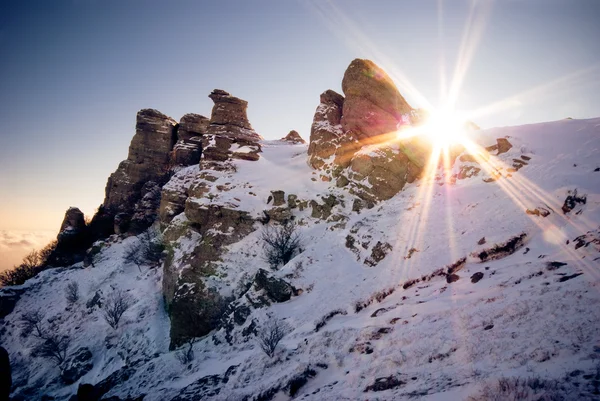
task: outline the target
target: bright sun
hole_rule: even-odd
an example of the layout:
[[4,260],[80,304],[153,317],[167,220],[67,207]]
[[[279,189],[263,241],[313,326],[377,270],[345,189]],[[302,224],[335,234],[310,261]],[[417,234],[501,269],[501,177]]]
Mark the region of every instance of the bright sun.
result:
[[432,112],[426,123],[423,125],[424,134],[435,146],[445,147],[465,141],[465,121],[459,117],[456,113],[441,110],[443,111],[438,111]]

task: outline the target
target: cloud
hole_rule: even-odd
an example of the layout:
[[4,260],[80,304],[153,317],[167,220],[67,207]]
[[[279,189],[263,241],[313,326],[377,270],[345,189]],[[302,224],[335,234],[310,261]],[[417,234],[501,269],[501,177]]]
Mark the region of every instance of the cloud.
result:
[[43,247],[52,240],[53,232],[49,231],[26,231],[16,230],[12,231],[6,230],[0,230],[0,252],[19,249],[28,250],[38,249]]

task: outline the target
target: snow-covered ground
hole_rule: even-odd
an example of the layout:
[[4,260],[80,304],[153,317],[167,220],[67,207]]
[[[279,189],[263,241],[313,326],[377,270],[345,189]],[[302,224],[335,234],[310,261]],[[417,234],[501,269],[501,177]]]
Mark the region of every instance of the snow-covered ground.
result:
[[[331,194],[344,201],[333,210],[342,220],[328,222],[311,218],[309,209],[293,211],[302,237],[302,252],[275,274],[303,291],[289,301],[253,311],[244,328],[253,320],[283,319],[291,329],[271,359],[261,351],[252,337],[234,336],[235,344],[215,343],[224,333],[216,332],[194,343],[194,360],[184,366],[169,348],[169,323],[161,295],[161,269],[124,263],[123,254],[136,237],[106,243],[93,267],[76,266],[44,272],[23,286],[28,288],[2,326],[2,345],[9,350],[20,392],[27,387],[40,389],[59,399],[68,399],[80,383],[96,383],[125,365],[125,358],[136,371],[104,396],[145,396],[144,400],[249,400],[271,390],[274,400],[289,400],[289,380],[307,371],[307,381],[293,397],[305,400],[395,400],[413,398],[432,400],[464,400],[487,381],[506,376],[538,377],[579,383],[579,390],[567,399],[593,399],[583,377],[600,367],[600,170],[600,118],[498,128],[474,133],[473,140],[486,147],[504,136],[514,145],[508,152],[489,159],[504,177],[488,183],[489,172],[453,182],[439,170],[435,177],[410,184],[396,196],[371,208],[352,213],[352,195],[321,179],[306,165],[306,146],[266,141],[259,162],[236,161],[236,172],[220,173],[213,186],[226,185],[230,190],[215,192],[209,201],[251,212],[254,217],[261,217],[271,190],[282,190],[307,201]],[[30,356],[35,338],[19,329],[22,314],[39,307],[55,330],[71,337],[70,351],[86,346],[92,353],[94,367],[76,383],[65,387],[57,381],[60,371],[51,361]],[[236,279],[266,266],[260,247],[260,223],[256,231],[230,247],[224,263]],[[85,305],[100,290],[105,297],[117,288],[136,299],[116,331],[105,322],[99,308]],[[525,232],[524,245],[508,256],[484,262],[476,255]],[[588,197],[565,216],[561,209],[569,190]],[[78,302],[68,307],[63,290],[70,281],[78,282],[81,296]],[[439,271],[466,257],[456,282],[449,283]],[[378,243],[391,245],[387,255],[374,266],[365,263]],[[178,173],[170,185],[181,185],[199,169],[192,167]],[[547,218],[524,213],[537,207],[551,211]],[[365,390],[378,380],[392,388],[383,391]],[[528,163],[514,173],[508,170],[518,157]],[[338,311],[317,332],[314,326],[332,311]],[[482,279],[475,283],[469,278],[482,272]],[[455,172],[470,162],[456,162]],[[354,239],[355,247],[347,247],[349,235]]]

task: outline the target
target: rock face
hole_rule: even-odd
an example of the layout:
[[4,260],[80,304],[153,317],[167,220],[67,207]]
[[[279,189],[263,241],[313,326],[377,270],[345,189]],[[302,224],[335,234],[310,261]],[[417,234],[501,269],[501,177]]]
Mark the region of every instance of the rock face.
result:
[[341,123],[345,133],[351,132],[356,139],[365,139],[396,131],[402,123],[403,115],[410,115],[412,109],[398,91],[390,77],[380,67],[368,60],[354,59],[343,76],[342,87],[345,97]]
[[320,95],[320,103],[316,110],[311,128],[310,140],[310,144],[308,149],[309,163],[313,168],[318,169],[323,167],[327,159],[334,155],[337,147],[337,143],[342,134],[341,120],[344,101],[343,96],[331,90],[328,90]]
[[163,184],[170,167],[170,154],[177,138],[177,125],[176,121],[154,109],[143,109],[137,113],[136,132],[130,144],[128,158],[119,164],[118,169],[109,177],[106,188],[106,194],[103,206],[115,214],[118,212],[131,213],[135,205],[145,194],[140,191],[146,182],[151,181]]
[[297,131],[293,130],[292,130],[283,138],[280,140],[285,141],[294,144],[305,144],[306,142],[300,135]]
[[419,177],[428,159],[432,146],[418,138],[398,140],[395,133],[404,126],[419,122],[418,113],[412,109],[398,91],[390,77],[380,68],[369,60],[355,59],[349,66],[344,75],[342,86],[345,98],[332,91],[327,91],[321,95],[321,101],[314,116],[308,153],[311,167],[322,171],[321,180],[326,181],[335,180],[336,186],[345,188],[350,192],[369,202],[388,199],[400,191],[406,183],[412,182]]
[[203,168],[213,168],[218,167],[219,162],[224,162],[231,159],[258,160],[261,148],[258,142],[261,138],[251,127],[246,114],[247,102],[241,99],[232,96],[223,90],[215,89],[209,96],[214,103],[209,126],[202,142],[203,149],[202,158],[206,162]]

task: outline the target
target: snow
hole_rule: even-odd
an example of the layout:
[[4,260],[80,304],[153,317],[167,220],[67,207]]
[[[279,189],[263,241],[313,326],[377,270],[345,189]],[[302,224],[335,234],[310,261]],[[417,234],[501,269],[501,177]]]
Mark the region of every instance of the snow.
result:
[[[263,141],[259,161],[235,160],[235,171],[209,171],[217,180],[205,181],[196,166],[180,170],[164,188],[185,194],[201,181],[209,186],[209,195],[188,200],[202,205],[219,204],[249,212],[255,218],[262,216],[272,191],[281,190],[307,201],[333,194],[342,201],[332,212],[344,216],[343,223],[313,220],[308,209],[294,211],[303,242],[303,252],[276,273],[304,292],[286,302],[253,311],[243,327],[247,327],[251,320],[282,319],[293,329],[282,341],[273,360],[267,357],[252,338],[246,340],[236,328],[233,345],[214,343],[212,334],[194,343],[195,360],[183,367],[169,348],[169,323],[162,299],[162,269],[124,264],[122,254],[135,237],[105,244],[94,267],[75,266],[47,271],[25,284],[26,291],[12,313],[4,319],[2,342],[13,360],[36,361],[36,369],[30,369],[29,384],[38,383],[59,400],[76,393],[77,384],[62,387],[52,383],[60,371],[48,361],[30,356],[34,339],[21,336],[18,319],[26,311],[41,306],[48,316],[59,316],[56,329],[72,337],[71,351],[86,345],[94,354],[94,368],[78,382],[96,383],[125,364],[117,352],[119,345],[106,350],[106,343],[144,335],[147,341],[139,342],[140,354],[152,355],[141,359],[132,377],[106,394],[123,397],[146,394],[145,401],[170,400],[187,386],[208,375],[223,375],[231,366],[239,365],[229,381],[216,384],[219,394],[201,399],[235,400],[280,386],[275,400],[290,400],[283,389],[291,378],[311,366],[317,373],[295,396],[304,400],[397,400],[418,397],[425,400],[467,399],[484,381],[504,376],[537,376],[561,380],[576,369],[591,373],[599,363],[600,329],[600,172],[593,171],[600,166],[600,119],[571,120],[471,132],[472,139],[484,147],[495,143],[496,138],[505,137],[514,145],[507,153],[491,157],[491,162],[504,170],[523,154],[532,158],[510,177],[486,184],[485,173],[450,184],[439,170],[436,179],[416,181],[387,202],[352,213],[352,195],[321,181],[306,162],[306,145],[293,145],[280,141]],[[255,232],[229,247],[220,265],[227,277],[215,277],[213,284],[229,295],[236,283],[251,278],[258,268],[266,268],[260,248],[260,225]],[[100,289],[106,296],[114,287],[128,292],[137,300],[116,332],[108,326],[98,310],[88,313],[84,303]],[[475,254],[526,232],[526,244],[512,255],[482,264]],[[449,285],[443,275],[423,280],[404,290],[403,285],[411,279],[422,279],[466,256],[459,280]],[[587,195],[587,202],[565,216],[560,209],[569,189]],[[384,392],[364,392],[377,378],[396,376],[406,384]],[[392,251],[374,267],[364,263],[378,242],[391,244]],[[78,282],[82,298],[68,310],[63,289],[70,280]],[[176,261],[193,251],[199,236],[183,237],[174,251]],[[388,288],[394,292],[356,312],[355,305]],[[548,206],[553,212],[546,218],[526,214],[524,209]],[[314,324],[336,308],[346,312],[332,317],[317,333]],[[576,238],[586,233],[588,245],[576,248]],[[348,234],[356,239],[356,250],[345,247]],[[470,277],[483,272],[483,280],[472,284]],[[170,224],[187,224],[183,213]],[[559,268],[548,267],[551,261],[567,263]],[[579,272],[583,275],[559,281]],[[457,162],[454,171],[467,163]],[[223,338],[222,329],[213,338]]]

